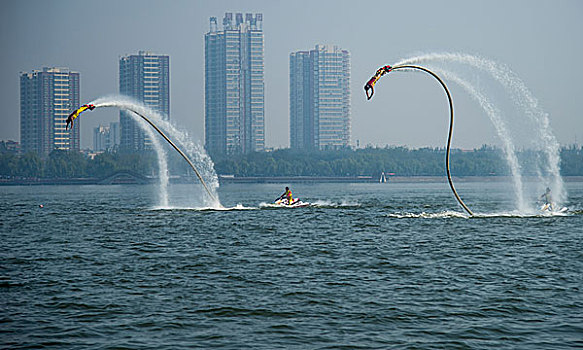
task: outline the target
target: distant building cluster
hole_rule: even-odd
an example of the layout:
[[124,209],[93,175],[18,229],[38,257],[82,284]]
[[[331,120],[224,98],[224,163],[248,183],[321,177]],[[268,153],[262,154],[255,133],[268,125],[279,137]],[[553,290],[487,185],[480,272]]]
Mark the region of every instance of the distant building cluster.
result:
[[[205,146],[211,155],[225,155],[265,151],[265,101],[263,14],[226,13],[219,28],[217,17],[210,17],[210,29],[204,36],[205,64]],[[313,50],[291,52],[289,61],[290,101],[289,115],[291,148],[301,150],[318,150],[337,149],[349,146],[351,137],[350,56],[348,51],[336,46],[317,44]],[[21,106],[21,151],[47,156],[53,149],[80,151],[80,117],[71,130],[65,130],[66,118],[80,103],[80,74],[67,68],[43,68],[42,71],[23,72],[20,76]],[[124,55],[119,60],[119,93],[143,103],[161,114],[166,120],[170,120],[170,69],[169,56],[140,50],[138,54]],[[119,148],[128,151],[141,151],[151,148],[151,142],[127,111],[120,111],[120,122],[94,128],[93,137],[93,151],[100,152]]]
[[93,151],[96,152],[112,151],[113,150],[120,145],[120,123],[116,122],[112,122],[108,126],[100,125],[94,129],[93,136]]
[[[25,72],[20,74],[21,108],[21,149],[22,153],[33,152],[44,157],[54,150],[80,151],[80,126],[83,118],[76,119],[72,130],[66,130],[66,120],[70,113],[80,105],[80,74],[65,68],[43,68],[42,71]],[[139,50],[138,55],[126,55],[119,59],[119,93],[141,102],[158,112],[167,120],[170,112],[169,77],[169,56]],[[112,123],[108,126],[100,126],[93,131],[93,151],[105,151],[120,148],[127,151],[138,151],[149,149],[150,141],[134,120],[124,111],[120,111],[120,123]]]

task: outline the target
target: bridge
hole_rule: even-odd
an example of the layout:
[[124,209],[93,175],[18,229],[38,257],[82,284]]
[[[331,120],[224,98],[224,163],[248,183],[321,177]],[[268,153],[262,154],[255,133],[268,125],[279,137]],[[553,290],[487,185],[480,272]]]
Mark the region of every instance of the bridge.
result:
[[152,182],[152,179],[132,171],[119,171],[112,174],[100,180],[99,180],[98,184],[108,185],[115,184],[147,184]]

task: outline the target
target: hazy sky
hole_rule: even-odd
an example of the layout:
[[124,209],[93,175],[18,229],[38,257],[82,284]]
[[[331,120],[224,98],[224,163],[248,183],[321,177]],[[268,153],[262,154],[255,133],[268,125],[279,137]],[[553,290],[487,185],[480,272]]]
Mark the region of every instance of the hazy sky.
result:
[[[204,35],[209,29],[209,17],[217,16],[220,24],[225,12],[260,12],[264,14],[265,54],[265,95],[266,143],[268,147],[287,147],[289,143],[289,55],[291,51],[312,49],[316,44],[334,44],[351,51],[352,141],[360,140],[360,145],[444,146],[448,120],[446,99],[436,82],[427,76],[409,73],[386,77],[377,86],[375,98],[367,103],[362,87],[378,67],[420,54],[436,52],[459,52],[476,55],[503,63],[519,76],[549,115],[554,133],[561,144],[583,143],[583,102],[581,84],[583,80],[583,0],[513,1],[372,1],[265,0],[259,1],[186,1],[102,0],[98,1],[66,0],[2,0],[0,4],[0,119],[0,139],[19,139],[19,73],[48,66],[67,67],[81,73],[81,102],[85,103],[100,97],[118,92],[118,62],[120,56],[144,50],[170,55],[171,117],[174,123],[202,142],[204,126]],[[496,145],[498,141],[491,123],[475,101],[452,82],[448,82],[453,95],[456,112],[454,147],[473,148],[485,143]],[[92,147],[92,127],[118,120],[119,111],[102,109],[82,115],[82,147]],[[466,69],[477,84],[494,93],[502,88],[485,77]],[[503,102],[499,107],[508,121],[524,118],[520,111],[509,108]]]

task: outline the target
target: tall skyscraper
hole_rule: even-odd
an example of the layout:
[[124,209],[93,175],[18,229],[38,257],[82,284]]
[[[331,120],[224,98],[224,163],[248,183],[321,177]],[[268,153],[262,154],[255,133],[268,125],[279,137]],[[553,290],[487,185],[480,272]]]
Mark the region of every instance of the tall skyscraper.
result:
[[294,52],[290,54],[290,145],[292,149],[318,150],[337,149],[349,146],[351,133],[350,114],[350,55],[348,51],[340,49],[336,46],[316,45],[315,50]]
[[20,76],[21,118],[21,142],[23,152],[33,152],[45,157],[53,150],[80,150],[80,123],[78,118],[71,130],[66,130],[66,120],[69,114],[79,106],[79,84],[80,76],[78,72],[71,71],[67,68],[45,68],[41,71],[23,72]]
[[[139,51],[138,55],[129,55],[121,57],[119,63],[119,74],[120,94],[130,97],[144,104],[163,115],[167,119],[169,119],[169,108],[170,104],[169,97],[169,55],[159,55],[144,51]],[[137,124],[127,112],[121,110],[120,115],[121,134],[120,147],[125,150],[143,150],[150,148],[150,142],[147,137]]]
[[262,14],[246,14],[243,21],[243,14],[237,13],[234,20],[232,13],[226,13],[223,22],[223,30],[218,32],[217,17],[210,17],[210,31],[205,34],[205,145],[210,154],[223,154],[246,153],[265,150],[264,102],[264,36],[262,28]]

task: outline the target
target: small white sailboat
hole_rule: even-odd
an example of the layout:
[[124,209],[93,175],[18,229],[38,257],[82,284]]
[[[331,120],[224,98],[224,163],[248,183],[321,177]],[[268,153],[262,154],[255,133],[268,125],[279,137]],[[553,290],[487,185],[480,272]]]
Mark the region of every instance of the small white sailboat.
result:
[[386,177],[385,172],[382,172],[379,180],[380,183],[385,183],[387,182],[387,178]]

